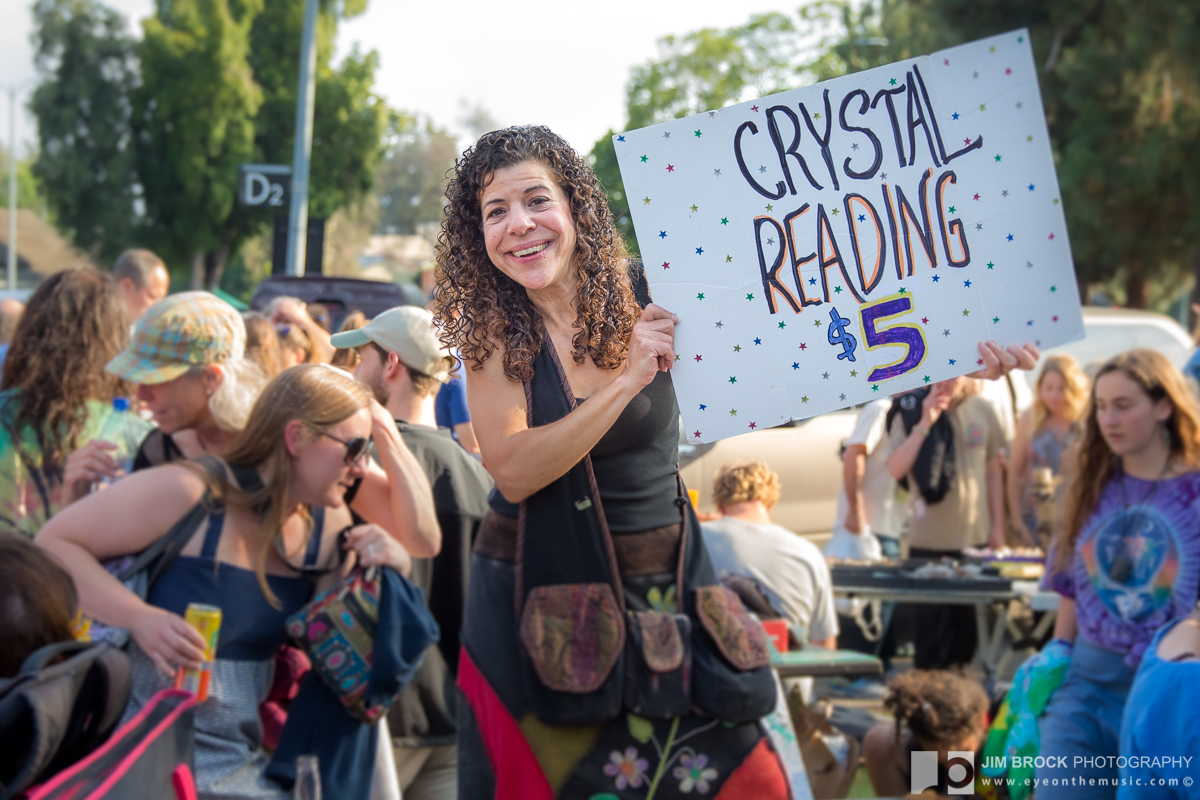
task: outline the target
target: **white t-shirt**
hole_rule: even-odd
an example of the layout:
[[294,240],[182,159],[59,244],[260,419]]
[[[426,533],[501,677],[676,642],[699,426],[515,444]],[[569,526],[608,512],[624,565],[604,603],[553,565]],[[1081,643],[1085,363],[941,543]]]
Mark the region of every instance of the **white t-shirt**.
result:
[[718,577],[724,574],[740,575],[756,580],[773,606],[790,622],[807,630],[809,640],[821,640],[838,635],[838,625],[833,599],[830,573],[823,556],[814,544],[778,525],[754,523],[730,517],[702,523],[702,533]]
[[[889,450],[887,443],[886,416],[891,404],[891,399],[881,399],[867,405],[861,410],[855,428],[845,445],[863,445],[867,452],[861,484],[867,518],[865,522],[873,533],[896,537],[900,535],[903,521],[902,510],[895,501],[897,485],[886,467]],[[843,526],[849,507],[845,486],[839,494],[835,527]]]

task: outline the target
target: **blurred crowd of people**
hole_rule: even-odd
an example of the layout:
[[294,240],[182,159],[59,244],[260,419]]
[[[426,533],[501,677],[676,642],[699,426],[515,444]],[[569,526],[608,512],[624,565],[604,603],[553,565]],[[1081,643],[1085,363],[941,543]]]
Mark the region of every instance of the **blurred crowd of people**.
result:
[[[39,647],[104,629],[127,631],[132,683],[128,721],[183,669],[212,669],[210,695],[195,710],[195,769],[200,798],[288,797],[298,752],[319,751],[329,798],[617,797],[649,789],[665,797],[789,798],[781,725],[764,723],[781,702],[760,620],[784,620],[793,647],[835,648],[855,617],[838,614],[827,558],[961,560],[977,549],[1040,548],[1047,553],[1045,586],[1061,595],[1053,642],[1022,673],[1041,677],[1056,653],[1070,662],[1035,724],[1041,755],[1149,754],[1184,735],[1200,624],[1191,616],[1200,586],[1200,409],[1179,371],[1157,352],[1132,350],[1102,365],[1090,381],[1070,356],[1043,357],[1029,403],[1016,396],[1036,349],[980,344],[982,371],[864,406],[842,456],[844,484],[827,553],[771,521],[771,509],[788,489],[762,461],[723,464],[712,485],[719,514],[701,523],[678,474],[678,410],[669,378],[676,315],[652,303],[641,268],[628,257],[591,168],[561,139],[542,127],[488,133],[460,158],[448,188],[433,310],[407,306],[333,323],[329,309],[281,296],[260,312],[239,312],[209,292],[170,293],[167,266],[146,249],[124,253],[109,272],[78,266],[45,278],[25,303],[0,302],[0,613],[6,640],[0,677],[11,677]],[[374,568],[418,588],[439,632],[380,722],[368,726],[332,705],[284,622],[352,574]],[[975,659],[976,617],[971,606],[927,605],[912,610],[913,670],[890,679],[885,704],[897,722],[865,732],[862,745],[873,784],[882,795],[907,792],[912,751],[939,751],[941,791],[953,784],[947,753],[982,749],[996,700],[962,670]],[[191,521],[183,546],[141,595],[118,579],[111,563],[144,552]],[[193,602],[225,609],[215,656],[185,614]],[[1114,789],[1044,786],[1037,797],[1113,797]],[[1079,774],[1106,779],[1126,772],[1104,765]],[[878,607],[884,642],[894,609]],[[402,644],[377,638],[376,653]]]

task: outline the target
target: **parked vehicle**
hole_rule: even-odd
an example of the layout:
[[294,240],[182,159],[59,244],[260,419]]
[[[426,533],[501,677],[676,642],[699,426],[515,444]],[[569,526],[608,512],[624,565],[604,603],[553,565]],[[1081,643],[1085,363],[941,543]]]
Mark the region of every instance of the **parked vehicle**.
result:
[[251,301],[251,308],[261,311],[275,298],[281,296],[295,297],[308,304],[317,303],[325,305],[331,311],[332,321],[331,330],[336,331],[347,314],[360,309],[369,319],[390,308],[403,305],[424,305],[425,298],[418,287],[414,286],[352,278],[318,275],[301,277],[274,275],[266,278],[258,286]]
[[[779,475],[783,494],[771,517],[779,525],[823,544],[831,533],[842,483],[841,444],[852,433],[858,415],[855,407],[707,444],[679,443],[679,458],[685,485],[700,492],[699,510],[703,512],[717,511],[711,501],[711,483],[721,465],[733,459],[763,459]],[[1177,322],[1161,314],[1137,310],[1087,307],[1083,310],[1086,338],[1045,351],[1069,353],[1092,372],[1111,356],[1135,347],[1152,348],[1164,354],[1179,368],[1185,364],[1192,350],[1191,338]],[[1014,391],[1020,409],[1032,394]],[[1025,374],[1031,387],[1036,378],[1036,370]]]

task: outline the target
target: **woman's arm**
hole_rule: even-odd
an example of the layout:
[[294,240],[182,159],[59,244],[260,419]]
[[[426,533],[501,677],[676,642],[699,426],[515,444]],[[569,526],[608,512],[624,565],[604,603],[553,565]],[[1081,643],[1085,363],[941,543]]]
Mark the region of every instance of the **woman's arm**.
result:
[[521,384],[508,380],[503,371],[503,353],[498,347],[479,370],[466,369],[466,383],[469,408],[484,462],[502,494],[511,502],[520,502],[561,477],[586,455],[616,420],[629,401],[651,382],[660,369],[667,370],[674,360],[673,332],[677,316],[652,303],[645,308],[633,331],[626,363],[613,380],[588,398],[586,403],[556,422],[532,429],[527,426],[524,390]]
[[1074,600],[1060,596],[1060,600],[1054,627],[1054,637],[1074,642],[1078,631]]
[[382,468],[372,462],[368,464],[367,473],[352,503],[354,510],[367,520],[380,526],[391,535],[414,557],[425,558],[436,556],[441,546],[441,531],[438,523],[428,480],[421,466],[404,443],[390,414],[373,400],[370,409],[372,417],[372,434]]
[[894,451],[889,456],[886,463],[887,469],[894,479],[899,480],[910,472],[926,439],[931,427],[950,405],[950,395],[931,391],[923,400],[923,411],[919,422],[912,430],[904,442]]
[[64,509],[48,521],[34,541],[60,560],[75,581],[82,611],[108,625],[129,629],[136,642],[162,670],[170,672],[173,663],[198,667],[203,659],[204,639],[179,616],[147,604],[102,567],[99,560],[140,553],[162,536],[204,496],[205,481],[187,468],[177,465],[167,465],[126,476],[101,492],[89,496]]
[[1027,408],[1018,418],[1014,439],[1009,460],[1009,470],[1007,488],[1009,512],[1012,526],[1019,534],[1026,544],[1032,544],[1034,539],[1024,522],[1023,513],[1023,497],[1029,466],[1029,446],[1031,438],[1032,410]]

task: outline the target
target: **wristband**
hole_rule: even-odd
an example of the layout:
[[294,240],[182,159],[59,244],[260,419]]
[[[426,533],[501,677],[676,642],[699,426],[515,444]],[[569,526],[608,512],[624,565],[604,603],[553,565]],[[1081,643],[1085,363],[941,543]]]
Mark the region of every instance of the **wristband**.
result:
[[920,433],[925,436],[928,436],[931,431],[931,427],[919,423],[913,426],[913,430]]

